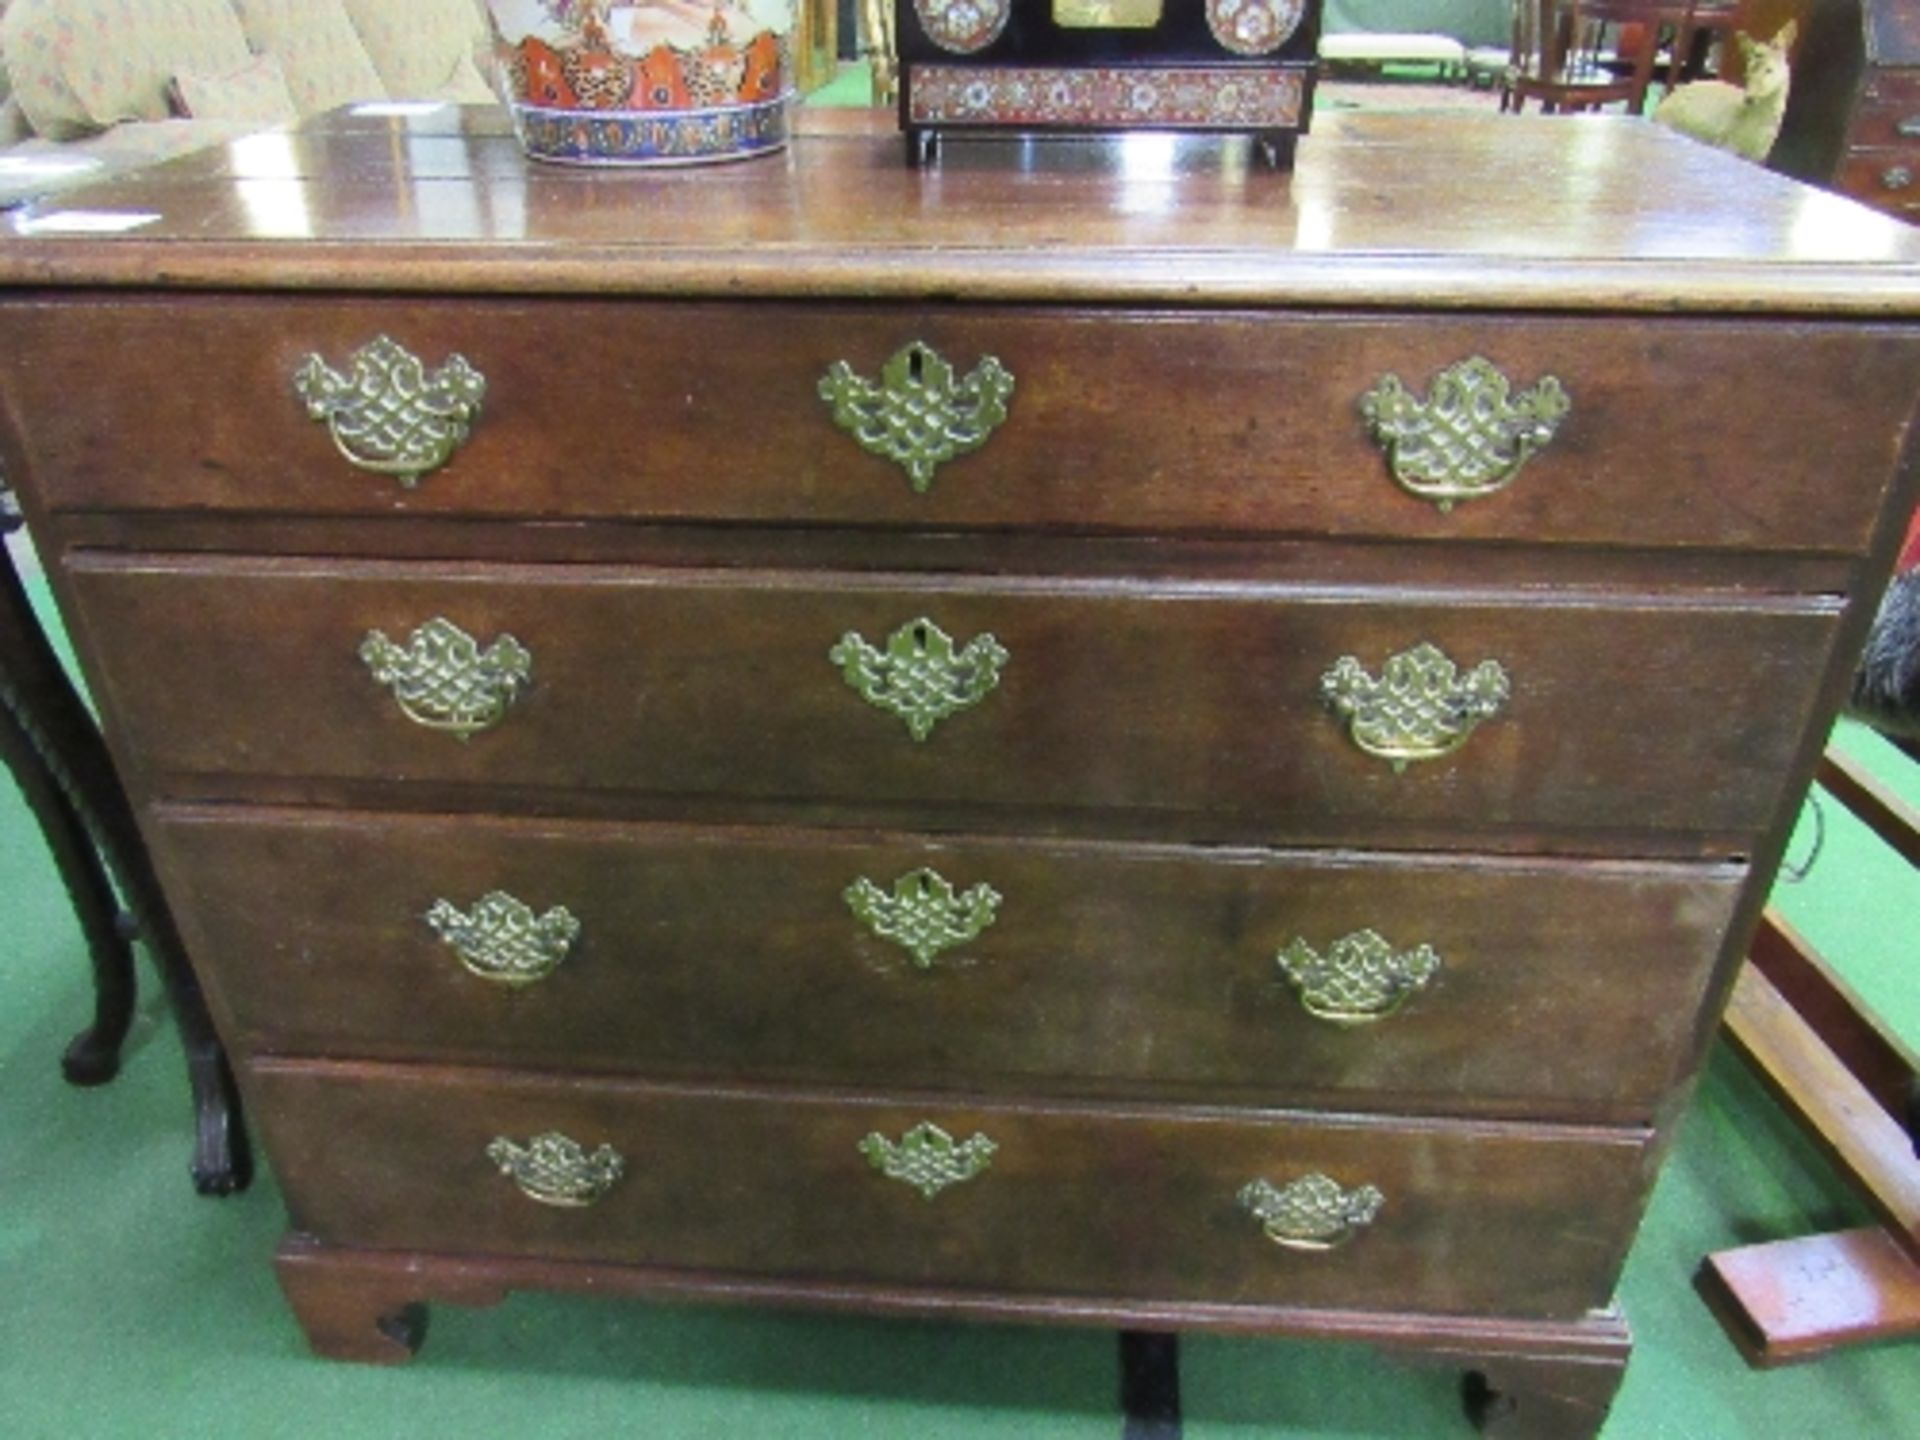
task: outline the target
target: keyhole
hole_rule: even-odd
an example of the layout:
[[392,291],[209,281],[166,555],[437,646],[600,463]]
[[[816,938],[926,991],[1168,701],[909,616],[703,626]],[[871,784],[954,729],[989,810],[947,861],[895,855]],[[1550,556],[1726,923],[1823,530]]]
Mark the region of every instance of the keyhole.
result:
[[923,367],[923,352],[917,347],[909,352],[908,372],[910,379],[917,383],[922,379]]

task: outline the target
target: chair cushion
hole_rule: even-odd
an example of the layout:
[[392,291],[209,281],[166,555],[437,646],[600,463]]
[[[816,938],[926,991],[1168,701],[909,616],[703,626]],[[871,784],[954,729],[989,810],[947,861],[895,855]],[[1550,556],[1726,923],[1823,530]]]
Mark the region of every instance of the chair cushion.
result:
[[[173,76],[181,70],[221,73],[239,69],[251,59],[246,38],[227,0],[58,0],[65,26],[59,56],[60,69],[92,128],[128,121],[156,121],[170,118],[168,88]],[[26,7],[28,0],[16,0],[8,15]]]
[[[280,63],[291,98],[301,115],[310,115],[351,103],[388,98],[388,93],[341,0],[232,0],[246,36],[255,51],[273,56]],[[396,11],[410,11],[411,0],[393,5]]]
[[237,71],[216,75],[184,70],[173,79],[173,96],[177,112],[188,119],[245,120],[266,126],[290,124],[299,118],[280,64],[272,55],[258,55]]
[[408,0],[402,5],[389,0],[344,0],[345,7],[392,99],[431,98],[452,82],[459,59],[470,59],[489,44],[489,29],[471,0]]
[[36,133],[49,140],[64,140],[86,135],[98,129],[63,72],[65,50],[79,42],[75,18],[65,13],[61,0],[14,0],[0,18],[0,66],[7,70],[19,105]]

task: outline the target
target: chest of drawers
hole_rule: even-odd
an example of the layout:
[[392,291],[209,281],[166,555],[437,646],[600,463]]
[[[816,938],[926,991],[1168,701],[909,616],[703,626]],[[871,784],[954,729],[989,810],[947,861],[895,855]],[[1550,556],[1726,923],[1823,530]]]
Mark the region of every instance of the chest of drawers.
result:
[[278,1268],[295,1312],[323,1354],[390,1361],[412,1353],[423,1307],[546,1286],[993,1318],[1347,1337],[1460,1365],[1489,1422],[1519,1435],[1592,1433],[1629,1350],[1612,1289],[1910,504],[1904,456],[1920,375],[1920,247],[1899,224],[1632,124],[1409,119],[1328,126],[1285,177],[1175,147],[967,152],[920,176],[866,117],[815,118],[789,158],[700,176],[595,177],[525,168],[497,116],[447,111],[270,135],[87,193],[86,207],[152,218],[110,241],[28,214],[0,253],[0,460],[21,487],[160,868],[292,1213]]
[[1780,134],[1768,162],[1778,171],[1819,183],[1911,221],[1920,211],[1920,9],[1910,0],[1798,0],[1784,6],[1768,2],[1766,18],[1749,13],[1747,29],[1756,34],[1769,33],[1768,21],[1798,19],[1802,36],[1795,58],[1793,83]]

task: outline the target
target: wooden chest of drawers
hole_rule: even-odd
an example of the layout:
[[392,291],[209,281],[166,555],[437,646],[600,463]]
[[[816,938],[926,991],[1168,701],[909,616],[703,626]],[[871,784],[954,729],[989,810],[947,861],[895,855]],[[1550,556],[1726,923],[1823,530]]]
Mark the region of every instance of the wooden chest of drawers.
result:
[[1595,1430],[1628,1352],[1611,1291],[1910,504],[1905,454],[1920,378],[1920,247],[1896,222],[1837,203],[1632,123],[1349,121],[1306,145],[1292,177],[1247,171],[1233,150],[979,151],[917,176],[865,117],[817,118],[789,158],[696,178],[528,171],[497,116],[447,111],[270,135],[86,194],[88,208],[153,217],[109,241],[27,214],[0,255],[0,459],[24,494],[160,866],[293,1214],[281,1279],[316,1348],[368,1360],[410,1354],[422,1301],[484,1302],[516,1287],[570,1287],[989,1317],[1343,1336],[1442,1357],[1482,1376],[1514,1434]]
[[1756,34],[1769,34],[1772,20],[1797,19],[1802,36],[1794,58],[1794,76],[1781,132],[1768,163],[1779,172],[1827,185],[1845,195],[1910,220],[1920,213],[1920,6],[1909,0],[1761,0],[1767,19],[1749,12],[1747,29]]

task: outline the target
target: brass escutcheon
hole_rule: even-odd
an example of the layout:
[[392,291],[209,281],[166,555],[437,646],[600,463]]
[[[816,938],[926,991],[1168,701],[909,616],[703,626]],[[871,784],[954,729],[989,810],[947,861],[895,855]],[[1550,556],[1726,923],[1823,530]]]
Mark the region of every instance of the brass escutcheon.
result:
[[952,366],[931,347],[914,340],[884,362],[878,382],[856,374],[846,360],[835,361],[818,383],[818,395],[832,407],[833,421],[867,451],[900,464],[916,494],[927,492],[939,465],[982,447],[1007,416],[1007,404],[1015,386],[1014,376],[994,357],[985,355],[965,378],[957,380]]
[[419,358],[383,334],[351,355],[346,374],[332,369],[318,352],[305,356],[294,376],[294,388],[312,420],[325,423],[339,452],[356,467],[397,478],[404,488],[413,488],[423,476],[445,464],[468,437],[486,391],[486,380],[460,354],[451,355],[441,367],[429,372]]
[[865,877],[858,877],[842,894],[851,911],[879,938],[896,943],[906,950],[917,968],[929,969],[939,953],[977,938],[994,921],[1002,896],[988,884],[976,883],[962,893],[931,868],[921,868],[897,878],[890,893]]
[[464,740],[497,724],[531,679],[531,655],[513,635],[501,634],[483,651],[473,637],[445,617],[434,617],[413,631],[404,646],[393,643],[382,630],[369,631],[357,651],[378,684],[389,689],[406,717],[427,728],[449,732]]
[[564,1208],[581,1208],[599,1201],[624,1173],[625,1161],[610,1145],[602,1144],[590,1153],[578,1142],[559,1132],[546,1132],[521,1145],[504,1136],[494,1138],[486,1148],[486,1156],[530,1198],[543,1204]]
[[871,704],[902,719],[915,742],[924,741],[938,722],[977,704],[995,689],[1009,653],[991,633],[977,636],[961,648],[933,621],[922,617],[899,627],[888,637],[884,652],[870,644],[858,632],[849,631],[828,651],[828,658],[840,671],[845,682]]
[[546,978],[563,962],[580,931],[580,923],[566,907],[555,906],[542,915],[507,892],[491,891],[464,913],[448,899],[436,899],[423,918],[430,928],[453,949],[463,966],[477,977],[508,986],[528,985]]
[[1454,662],[1431,643],[1421,643],[1388,659],[1378,680],[1369,674],[1354,655],[1343,656],[1321,677],[1321,698],[1346,724],[1350,737],[1361,750],[1389,761],[1397,773],[1409,763],[1441,758],[1462,746],[1482,721],[1499,713],[1510,695],[1510,683],[1504,668],[1494,660],[1485,660],[1463,676]]
[[1476,356],[1449,366],[1434,380],[1427,399],[1415,397],[1395,374],[1385,375],[1358,403],[1375,443],[1385,449],[1393,479],[1407,491],[1448,511],[1458,502],[1496,493],[1514,480],[1530,458],[1550,442],[1572,405],[1559,379],[1549,375],[1516,395],[1507,376],[1485,358]]
[[1276,956],[1279,969],[1297,992],[1302,1007],[1312,1016],[1338,1025],[1351,1026],[1374,1022],[1395,1013],[1408,998],[1425,988],[1441,968],[1441,956],[1428,944],[1398,953],[1380,934],[1370,928],[1357,931],[1336,940],[1323,958],[1303,938],[1296,938]]
[[1375,1220],[1385,1201],[1381,1191],[1369,1183],[1347,1190],[1323,1173],[1312,1172],[1277,1188],[1262,1178],[1248,1183],[1238,1193],[1239,1204],[1261,1222],[1265,1234],[1278,1245],[1304,1251],[1327,1251],[1342,1245]]
[[964,1142],[956,1142],[944,1129],[930,1122],[920,1122],[895,1143],[876,1130],[860,1140],[857,1148],[874,1169],[888,1177],[909,1184],[930,1201],[945,1188],[970,1180],[986,1170],[997,1147],[991,1139],[977,1132]]

